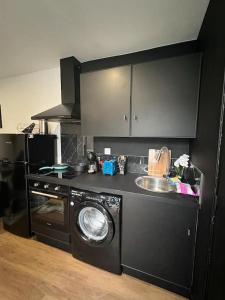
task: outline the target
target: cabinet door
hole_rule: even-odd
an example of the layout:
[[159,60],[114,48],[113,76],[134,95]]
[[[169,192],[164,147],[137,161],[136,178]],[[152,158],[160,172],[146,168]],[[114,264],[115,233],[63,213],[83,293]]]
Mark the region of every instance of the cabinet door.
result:
[[156,197],[138,196],[123,197],[122,234],[122,265],[147,274],[165,282],[169,282],[181,287],[190,288],[192,276],[194,253],[194,248],[196,231],[197,211],[197,207],[184,206],[171,203],[166,203],[156,199]]
[[198,103],[199,85],[200,62],[201,54],[192,54],[183,56],[164,59],[149,62],[135,65],[133,67],[132,94],[132,128],[131,132],[132,136],[165,137],[180,137],[191,138],[196,136],[196,127]]
[[83,135],[104,136],[129,136],[130,120],[130,90],[131,70],[131,66],[125,66],[81,74],[81,109],[82,133]]

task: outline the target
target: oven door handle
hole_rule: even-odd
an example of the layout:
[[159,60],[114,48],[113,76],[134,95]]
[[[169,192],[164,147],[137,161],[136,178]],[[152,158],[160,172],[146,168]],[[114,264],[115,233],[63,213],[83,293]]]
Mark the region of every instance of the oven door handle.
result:
[[49,197],[53,198],[58,199],[59,197],[55,195],[45,193],[36,191],[31,191],[32,194],[36,194],[37,195]]

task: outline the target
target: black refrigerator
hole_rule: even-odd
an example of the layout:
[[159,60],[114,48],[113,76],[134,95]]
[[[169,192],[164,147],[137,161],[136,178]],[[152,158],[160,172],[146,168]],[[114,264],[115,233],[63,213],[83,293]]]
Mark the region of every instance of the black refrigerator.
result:
[[33,173],[37,172],[39,167],[47,165],[53,165],[55,161],[55,145],[56,135],[34,135],[12,134],[0,134],[0,217],[3,217],[3,225],[5,230],[23,237],[30,237],[30,221],[29,206],[26,175],[29,173]]

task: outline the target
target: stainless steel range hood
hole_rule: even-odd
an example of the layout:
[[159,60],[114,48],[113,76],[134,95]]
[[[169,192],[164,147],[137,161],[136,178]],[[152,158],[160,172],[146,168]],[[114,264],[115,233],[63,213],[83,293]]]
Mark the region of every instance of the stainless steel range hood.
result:
[[74,57],[69,57],[60,60],[61,87],[61,94],[62,104],[56,106],[52,108],[31,117],[32,120],[39,120],[43,119],[52,122],[60,122],[75,123],[80,124],[80,62]]

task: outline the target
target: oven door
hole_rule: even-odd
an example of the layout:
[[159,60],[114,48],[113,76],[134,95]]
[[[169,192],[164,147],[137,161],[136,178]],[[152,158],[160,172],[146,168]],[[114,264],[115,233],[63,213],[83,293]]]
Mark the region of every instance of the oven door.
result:
[[55,194],[51,194],[39,191],[34,190],[30,190],[30,200],[31,222],[31,229],[36,225],[40,225],[46,227],[65,232],[68,232],[69,228],[68,207],[68,198],[69,197]]

